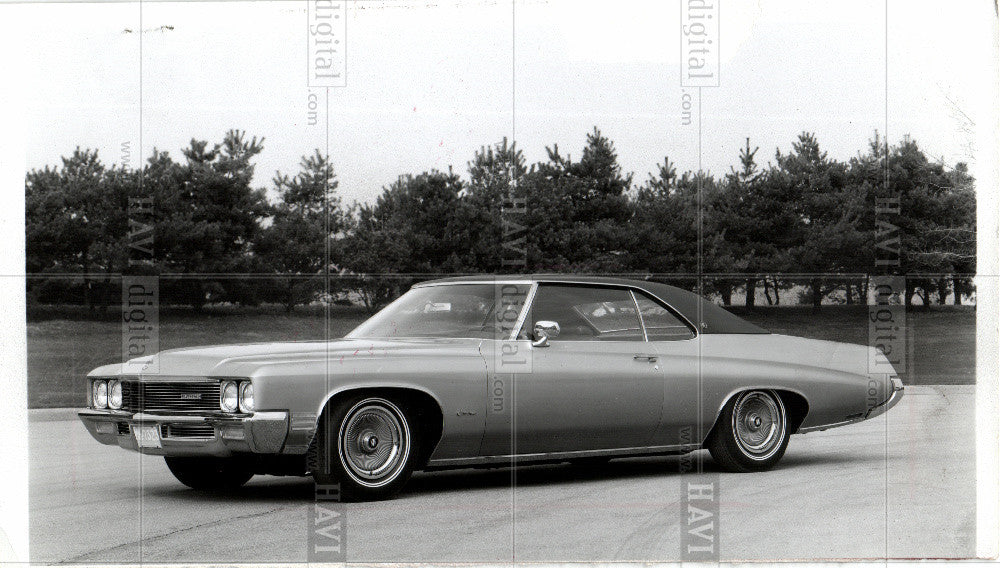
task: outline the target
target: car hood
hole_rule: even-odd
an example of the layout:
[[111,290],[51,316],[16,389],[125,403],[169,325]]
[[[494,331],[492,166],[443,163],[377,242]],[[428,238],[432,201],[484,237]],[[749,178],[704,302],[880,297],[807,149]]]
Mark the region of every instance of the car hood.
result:
[[269,342],[257,343],[214,345],[165,350],[147,359],[135,359],[124,364],[112,364],[99,367],[90,372],[89,376],[143,375],[171,376],[235,376],[232,371],[260,366],[294,362],[312,362],[326,359],[340,361],[346,358],[366,358],[423,354],[429,351],[442,353],[478,349],[481,339],[408,338],[404,339],[340,339],[328,341]]

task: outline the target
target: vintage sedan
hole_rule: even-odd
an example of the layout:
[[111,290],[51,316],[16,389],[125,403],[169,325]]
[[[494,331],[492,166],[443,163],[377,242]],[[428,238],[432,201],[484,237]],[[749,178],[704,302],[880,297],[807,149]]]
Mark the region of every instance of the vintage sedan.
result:
[[772,468],[784,454],[790,435],[846,425],[880,416],[900,400],[904,388],[890,362],[876,348],[772,334],[691,293],[660,283],[609,278],[542,276],[456,278],[421,282],[343,338],[334,340],[209,346],[164,351],[145,360],[99,367],[88,375],[88,408],[78,413],[89,432],[102,443],[164,457],[171,472],[186,486],[207,490],[239,487],[255,474],[312,475],[318,484],[339,484],[343,499],[382,499],[398,492],[413,471],[687,453],[706,448],[721,468],[739,473]]

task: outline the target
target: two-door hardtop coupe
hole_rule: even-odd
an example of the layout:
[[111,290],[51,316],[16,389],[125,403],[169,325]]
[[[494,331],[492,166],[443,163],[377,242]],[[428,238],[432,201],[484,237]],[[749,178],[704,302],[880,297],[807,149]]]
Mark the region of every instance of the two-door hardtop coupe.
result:
[[413,470],[476,467],[684,453],[706,448],[723,469],[742,472],[770,469],[784,454],[790,435],[854,423],[881,415],[900,400],[904,386],[882,353],[870,347],[772,334],[687,291],[655,282],[595,277],[539,276],[451,278],[420,283],[340,340],[209,346],[164,351],[143,362],[157,373],[136,373],[134,363],[101,366],[89,373],[88,408],[78,415],[99,442],[164,457],[169,468],[182,483],[197,489],[235,488],[257,474],[312,475],[318,484],[339,484],[343,499],[380,499],[399,491]]

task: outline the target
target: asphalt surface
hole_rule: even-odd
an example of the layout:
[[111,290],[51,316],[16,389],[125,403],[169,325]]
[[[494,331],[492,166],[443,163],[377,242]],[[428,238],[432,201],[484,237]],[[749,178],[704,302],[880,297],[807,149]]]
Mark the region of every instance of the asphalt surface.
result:
[[[714,531],[720,560],[904,558],[972,557],[975,549],[974,386],[908,387],[906,397],[889,413],[866,423],[792,437],[786,456],[774,471],[755,474],[720,474],[707,456],[703,473],[679,473],[681,457],[617,460],[600,469],[566,465],[523,467],[514,475],[510,469],[417,473],[399,498],[385,502],[335,505],[342,517],[346,560],[354,562],[681,561],[682,532],[689,529],[682,493],[691,484],[717,479],[719,512]],[[30,415],[30,526],[31,562],[144,563],[306,562],[315,512],[313,483],[303,478],[256,477],[235,495],[206,495],[191,491],[174,480],[161,459],[98,444],[66,410],[42,410]]]

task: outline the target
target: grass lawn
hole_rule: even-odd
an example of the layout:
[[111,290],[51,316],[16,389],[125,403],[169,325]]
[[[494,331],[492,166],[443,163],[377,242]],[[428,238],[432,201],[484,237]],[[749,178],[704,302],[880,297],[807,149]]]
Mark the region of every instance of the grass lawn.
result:
[[[82,406],[85,398],[84,375],[96,366],[120,360],[121,326],[112,313],[104,322],[84,319],[78,310],[59,310],[47,307],[29,312],[27,328],[28,374],[28,407],[35,408]],[[166,310],[160,313],[160,348],[165,349],[198,345],[266,341],[321,339],[325,336],[323,310],[302,308],[289,315],[277,306],[252,309],[207,309],[200,314],[185,310]],[[916,310],[907,314],[907,336],[910,340],[908,366],[903,380],[908,384],[975,384],[975,308],[970,306],[944,306],[925,311]],[[868,343],[867,310],[862,306],[825,306],[819,315],[811,313],[811,307],[760,308],[750,312],[734,307],[734,312],[776,333],[862,344]],[[360,309],[338,306],[333,311],[329,324],[331,337],[340,337],[367,317]]]

